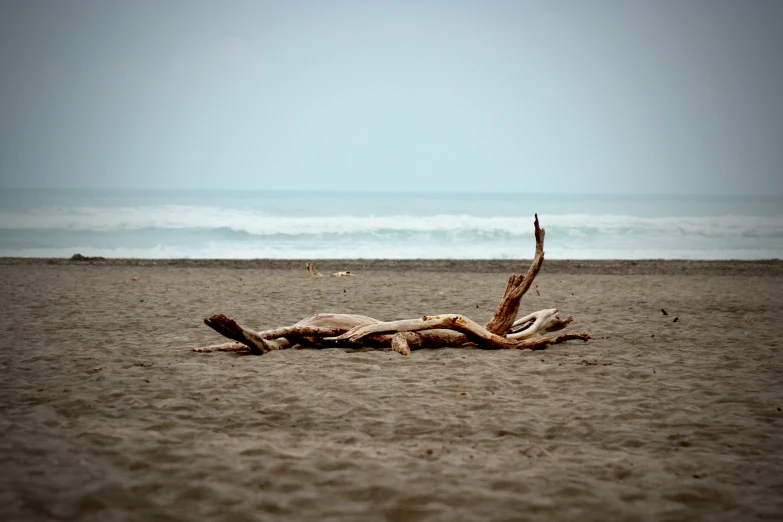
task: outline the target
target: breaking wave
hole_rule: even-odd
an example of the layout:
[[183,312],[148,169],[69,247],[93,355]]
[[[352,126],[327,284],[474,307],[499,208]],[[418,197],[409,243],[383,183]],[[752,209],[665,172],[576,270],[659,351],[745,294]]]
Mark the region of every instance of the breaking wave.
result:
[[[162,258],[443,258],[480,259],[530,257],[533,246],[531,216],[477,216],[465,214],[411,215],[273,215],[262,210],[192,205],[156,205],[150,206],[94,207],[84,206],[42,208],[15,212],[0,212],[0,255],[30,257],[68,257],[75,252],[110,257]],[[766,259],[783,257],[783,215],[761,216],[738,215],[663,217],[643,217],[627,215],[574,213],[570,214],[542,214],[540,219],[547,232],[547,257],[553,258],[590,259]]]

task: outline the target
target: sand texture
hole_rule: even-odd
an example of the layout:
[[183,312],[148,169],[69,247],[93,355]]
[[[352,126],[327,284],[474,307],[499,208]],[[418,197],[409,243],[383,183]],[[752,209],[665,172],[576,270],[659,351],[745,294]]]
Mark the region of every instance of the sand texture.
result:
[[407,358],[387,350],[291,349],[255,358],[226,353],[193,354],[190,348],[224,340],[201,323],[204,317],[220,312],[256,328],[289,325],[315,312],[360,313],[387,320],[460,312],[484,324],[501,298],[513,262],[317,262],[321,273],[347,269],[359,274],[354,278],[311,278],[300,262],[81,263],[4,260],[0,264],[1,313],[0,388],[0,520],[226,520],[484,521],[489,520],[783,520],[783,312],[783,269],[781,263],[546,263],[533,289],[522,301],[522,313],[553,307],[576,318],[569,331],[590,330],[595,340],[554,346],[544,351],[420,350]]

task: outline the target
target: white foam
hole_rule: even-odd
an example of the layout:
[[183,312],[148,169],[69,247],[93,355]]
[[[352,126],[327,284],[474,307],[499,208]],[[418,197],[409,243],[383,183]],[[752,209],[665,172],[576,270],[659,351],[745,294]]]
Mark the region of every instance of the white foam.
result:
[[[529,236],[532,232],[531,217],[481,217],[462,215],[413,216],[409,215],[385,216],[272,216],[255,210],[176,205],[163,206],[107,208],[84,207],[60,209],[49,209],[26,213],[0,213],[0,229],[29,230],[57,229],[98,231],[156,229],[229,229],[255,235],[351,234],[390,231],[414,233],[439,232],[465,232],[500,233],[515,236]],[[562,234],[577,237],[593,234],[645,234],[719,236],[783,236],[783,215],[768,217],[731,215],[703,217],[640,217],[624,215],[549,214],[540,216],[544,227],[561,229]]]
[[[112,208],[90,207],[61,207],[14,213],[0,213],[0,250],[0,255],[31,257],[70,257],[73,253],[109,257],[158,258],[290,258],[301,259],[345,258],[439,258],[474,259],[529,258],[532,254],[532,216],[415,215],[377,216],[272,215],[260,210],[194,205],[150,205]],[[737,215],[666,217],[644,217],[610,214],[575,214],[541,214],[541,223],[547,230],[547,257],[555,259],[756,259],[779,258],[783,256],[783,215],[762,217]],[[135,249],[129,245],[147,245]],[[65,234],[50,231],[70,231]]]

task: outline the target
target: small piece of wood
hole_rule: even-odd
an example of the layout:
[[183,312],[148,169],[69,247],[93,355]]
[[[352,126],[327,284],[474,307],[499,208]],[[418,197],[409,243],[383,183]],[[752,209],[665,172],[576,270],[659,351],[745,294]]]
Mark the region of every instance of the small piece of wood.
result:
[[397,332],[392,336],[391,345],[392,350],[405,356],[410,355],[411,349],[420,347],[422,342],[422,338],[417,332]]
[[315,268],[315,267],[312,263],[308,262],[307,264],[306,262],[306,267],[310,275],[316,277],[323,277],[323,274],[319,273]]
[[242,343],[235,341],[231,341],[231,342],[205,346],[194,348],[190,350],[193,352],[204,352],[206,353],[215,351],[232,352],[236,352],[249,351],[249,347]]

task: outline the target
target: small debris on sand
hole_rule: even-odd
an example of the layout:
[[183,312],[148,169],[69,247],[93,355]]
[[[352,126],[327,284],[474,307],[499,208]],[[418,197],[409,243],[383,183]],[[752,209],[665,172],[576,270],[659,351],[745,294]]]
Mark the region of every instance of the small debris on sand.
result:
[[599,362],[596,358],[596,360],[591,361],[584,359],[579,363],[579,364],[587,366],[596,366],[600,365],[605,366],[610,366],[614,364],[611,362]]

